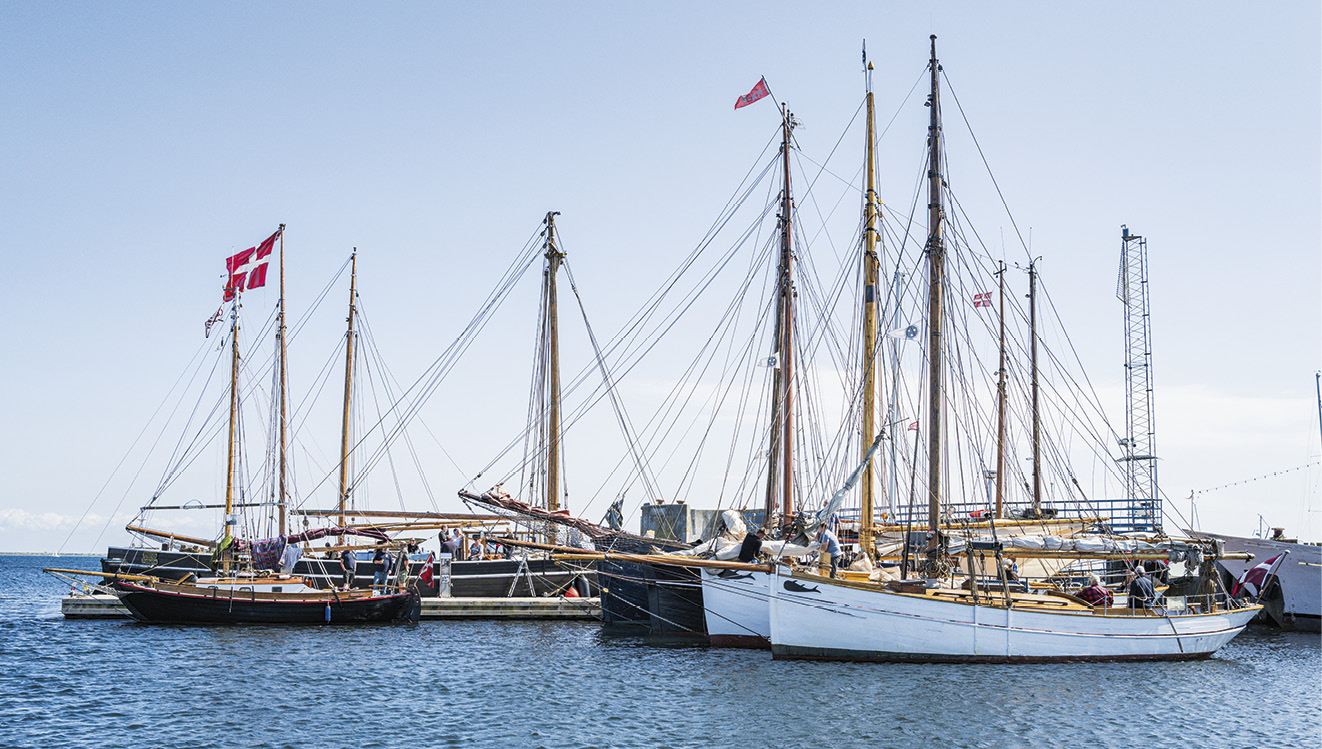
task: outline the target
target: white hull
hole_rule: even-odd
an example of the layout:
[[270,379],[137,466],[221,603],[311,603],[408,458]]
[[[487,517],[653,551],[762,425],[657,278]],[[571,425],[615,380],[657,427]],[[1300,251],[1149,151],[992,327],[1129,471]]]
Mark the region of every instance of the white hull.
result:
[[[873,585],[852,584],[811,576],[790,576],[777,573],[770,576],[769,609],[773,655],[778,658],[816,658],[850,660],[1031,662],[1041,661],[1193,659],[1209,656],[1240,632],[1259,610],[1259,606],[1227,612],[1165,616],[1129,613],[1117,608],[1108,614],[1079,611],[1041,611],[1023,607],[1008,608],[918,594],[895,593]],[[799,592],[786,590],[786,583]]]
[[1279,580],[1282,599],[1279,607],[1268,604],[1268,611],[1280,626],[1318,631],[1322,616],[1322,547],[1308,544],[1282,542],[1250,537],[1240,537],[1198,532],[1196,535],[1223,540],[1226,551],[1246,551],[1254,555],[1254,559],[1247,561],[1223,559],[1217,562],[1233,579],[1239,579],[1245,571],[1284,552],[1290,553],[1275,572]]
[[707,568],[702,571],[703,600],[707,631],[712,646],[722,647],[770,648],[769,588],[770,573],[735,570],[724,570]]

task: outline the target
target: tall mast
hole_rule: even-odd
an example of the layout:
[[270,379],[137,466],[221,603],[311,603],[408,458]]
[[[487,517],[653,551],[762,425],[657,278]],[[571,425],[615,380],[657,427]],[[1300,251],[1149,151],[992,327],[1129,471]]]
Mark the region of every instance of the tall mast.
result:
[[[224,523],[224,536],[231,537],[232,516],[234,504],[234,483],[236,456],[236,432],[238,416],[239,390],[238,386],[239,358],[237,335],[239,330],[238,315],[240,292],[235,288],[231,314],[231,389],[227,452],[227,466]],[[230,566],[230,556],[227,552],[222,554],[223,573],[228,574]]]
[[927,243],[929,279],[928,340],[929,372],[929,415],[930,419],[928,461],[928,528],[930,535],[927,551],[928,562],[935,562],[939,555],[940,541],[938,534],[941,493],[942,398],[943,362],[943,313],[945,287],[944,264],[941,156],[941,127],[938,77],[940,69],[935,49],[936,35],[931,35],[930,81],[931,91],[928,103],[930,110],[928,142],[929,148],[929,235]]
[[790,171],[790,137],[792,126],[791,115],[786,105],[782,103],[782,139],[781,150],[783,173],[783,188],[780,215],[781,252],[778,269],[779,283],[776,331],[777,347],[777,368],[773,377],[771,432],[771,444],[768,454],[768,481],[764,524],[769,526],[776,511],[777,468],[780,475],[780,511],[782,519],[793,513],[793,414],[792,403],[793,381],[793,346],[792,209]]
[[284,536],[287,532],[287,443],[287,402],[288,384],[286,327],[285,314],[285,284],[284,261],[283,232],[285,225],[281,223],[279,232],[280,236],[280,293],[277,337],[279,341],[279,361],[280,365],[279,378],[279,430],[278,535]]
[[1036,275],[1035,261],[1029,264],[1031,363],[1032,420],[1033,482],[1033,515],[1040,518],[1041,504],[1040,438],[1040,425],[1037,341],[1036,324],[1036,306],[1035,297]]
[[356,247],[351,257],[351,285],[349,299],[349,312],[347,322],[345,380],[342,419],[342,435],[340,457],[338,515],[340,526],[344,526],[349,489],[348,482],[351,424],[351,400],[355,342],[356,284]]
[[999,282],[999,318],[1000,336],[998,377],[996,478],[995,491],[995,503],[993,517],[998,518],[1003,517],[1004,501],[1004,476],[1007,396],[1006,379],[1007,374],[1006,361],[1005,281],[1005,265],[1002,261],[998,272]]
[[875,436],[874,420],[877,325],[877,304],[879,277],[879,260],[877,250],[879,239],[877,224],[879,200],[876,192],[874,95],[871,89],[871,73],[873,66],[868,62],[865,71],[867,88],[866,99],[866,191],[864,209],[865,218],[863,264],[864,287],[863,312],[863,369],[864,373],[861,442],[865,466],[862,474],[860,544],[863,553],[871,556],[874,550],[873,539],[874,505],[874,465],[869,455]]
[[547,261],[546,281],[547,313],[547,341],[549,357],[549,407],[546,502],[548,511],[558,511],[560,490],[559,470],[560,464],[561,396],[558,341],[558,308],[556,278],[560,263],[565,255],[556,248],[554,218],[559,212],[548,212],[546,218],[547,231],[545,257]]

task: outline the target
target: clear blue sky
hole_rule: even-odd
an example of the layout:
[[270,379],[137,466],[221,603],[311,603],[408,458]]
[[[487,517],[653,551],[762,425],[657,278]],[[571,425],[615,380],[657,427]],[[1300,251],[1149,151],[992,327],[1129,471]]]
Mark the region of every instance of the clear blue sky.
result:
[[[823,158],[859,106],[859,42],[867,38],[883,120],[898,108],[926,63],[928,34],[938,34],[942,62],[1021,229],[1032,231],[1033,249],[1095,384],[1118,397],[1122,377],[1121,314],[1113,295],[1122,222],[1150,240],[1161,483],[1172,497],[1306,464],[1320,455],[1313,373],[1322,365],[1322,179],[1322,51],[1318,3],[1017,3],[679,3],[657,4],[61,3],[13,2],[0,5],[0,90],[8,113],[0,122],[0,237],[6,264],[0,287],[6,313],[0,442],[0,550],[59,548],[196,349],[202,323],[215,309],[223,259],[287,223],[293,313],[301,312],[356,245],[365,304],[395,374],[409,381],[448,343],[547,210],[558,210],[574,266],[603,330],[611,330],[701,236],[776,127],[769,102],[734,113],[731,104],[763,75],[808,126],[797,134],[804,152]],[[535,286],[525,283],[527,301],[474,353],[499,366],[457,377],[434,400],[428,422],[463,471],[435,457],[428,480],[445,508],[460,509],[453,495],[516,430],[524,415]],[[1204,495],[1197,510],[1205,530],[1247,534],[1263,518],[1315,540],[1322,536],[1317,468]],[[127,496],[122,480],[100,498],[65,550],[93,550],[126,538],[113,514],[146,501],[162,467],[156,462]],[[907,201],[924,132],[911,115],[882,141],[882,194]],[[307,335],[331,348],[342,314],[337,305]],[[982,194],[990,236],[1009,230],[992,194]],[[975,151],[964,147],[951,178],[982,171]],[[325,354],[308,350],[306,369],[320,368]],[[132,477],[140,456],[116,475]]]

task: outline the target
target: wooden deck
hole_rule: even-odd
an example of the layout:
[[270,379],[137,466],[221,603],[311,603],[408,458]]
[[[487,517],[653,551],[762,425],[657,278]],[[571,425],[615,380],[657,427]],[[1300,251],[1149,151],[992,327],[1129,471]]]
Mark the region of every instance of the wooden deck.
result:
[[[446,598],[422,598],[421,619],[533,619],[594,620],[600,617],[600,598],[564,598],[558,597],[518,598]],[[69,619],[116,619],[129,618],[128,612],[114,595],[68,595],[61,600],[62,614]]]

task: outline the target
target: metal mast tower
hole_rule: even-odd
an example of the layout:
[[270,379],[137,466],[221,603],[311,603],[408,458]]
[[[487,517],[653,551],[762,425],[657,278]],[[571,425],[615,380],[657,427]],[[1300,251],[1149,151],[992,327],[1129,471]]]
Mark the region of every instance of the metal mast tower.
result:
[[1157,491],[1157,476],[1151,356],[1151,335],[1148,288],[1146,240],[1141,236],[1131,234],[1126,225],[1122,227],[1122,246],[1117,295],[1124,306],[1126,341],[1126,434],[1119,442],[1124,455],[1119,460],[1126,465],[1126,497],[1129,502],[1126,516],[1113,517],[1113,524],[1117,530],[1156,531],[1161,525],[1161,501]]

